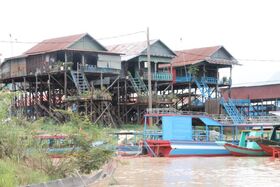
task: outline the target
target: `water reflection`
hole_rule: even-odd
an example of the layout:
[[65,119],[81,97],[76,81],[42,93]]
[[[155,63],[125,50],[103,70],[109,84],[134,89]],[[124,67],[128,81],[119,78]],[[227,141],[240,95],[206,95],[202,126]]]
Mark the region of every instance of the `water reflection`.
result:
[[174,186],[251,186],[280,186],[280,161],[274,160],[268,157],[212,157],[208,158],[204,157],[176,158],[153,158],[145,157],[143,158],[138,158],[120,159],[123,164],[119,164],[114,176],[117,182],[118,186],[167,186],[165,187]]

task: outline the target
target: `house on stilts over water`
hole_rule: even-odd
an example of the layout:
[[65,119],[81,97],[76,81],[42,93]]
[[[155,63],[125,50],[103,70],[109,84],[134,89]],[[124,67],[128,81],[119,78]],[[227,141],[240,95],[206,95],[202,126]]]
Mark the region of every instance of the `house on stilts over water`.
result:
[[12,85],[12,91],[18,91],[13,99],[12,111],[14,115],[20,113],[30,118],[35,118],[47,115],[52,117],[58,121],[62,121],[64,117],[59,112],[55,112],[56,109],[69,109],[75,112],[79,112],[89,116],[92,121],[114,126],[118,126],[119,122],[114,116],[111,95],[104,87],[109,85],[119,78],[121,67],[121,59],[120,54],[109,51],[89,34],[81,34],[51,39],[45,40],[39,43],[19,56],[8,58],[1,64],[1,83]]

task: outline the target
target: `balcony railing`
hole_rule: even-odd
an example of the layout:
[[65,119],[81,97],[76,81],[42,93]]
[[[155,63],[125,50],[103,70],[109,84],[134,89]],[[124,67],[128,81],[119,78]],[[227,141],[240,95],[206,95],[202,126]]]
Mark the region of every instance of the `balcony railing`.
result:
[[251,102],[250,99],[231,99],[232,103],[233,103],[237,106],[249,106]]
[[219,84],[222,85],[231,85],[231,79],[229,78],[223,77],[223,78],[219,80]]
[[[204,83],[209,84],[216,84],[218,83],[220,85],[229,85],[231,84],[230,79],[225,79],[217,80],[217,78],[213,77],[200,77],[202,78],[198,78],[198,80],[202,80]],[[186,83],[190,82],[194,80],[192,76],[191,75],[188,75],[184,76],[176,76],[176,83]]]
[[[155,81],[172,81],[172,74],[168,72],[159,72],[155,73],[152,73],[151,75],[151,79]],[[147,80],[148,78],[148,73],[146,72],[144,72],[143,79]]]
[[205,83],[210,84],[217,84],[217,79],[214,77],[203,77],[201,78]]
[[120,70],[118,69],[110,68],[106,68],[96,67],[92,65],[84,65],[86,66],[81,66],[81,70],[82,70],[87,73],[107,73],[116,74],[120,74]]
[[176,81],[177,83],[190,82],[192,81],[192,77],[190,76],[176,76]]

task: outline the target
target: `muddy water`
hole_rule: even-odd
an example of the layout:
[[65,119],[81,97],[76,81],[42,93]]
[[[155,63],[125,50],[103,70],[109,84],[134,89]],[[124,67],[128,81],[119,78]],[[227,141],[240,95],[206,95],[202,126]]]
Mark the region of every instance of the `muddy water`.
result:
[[129,159],[122,158],[119,163],[113,177],[115,181],[110,184],[116,186],[135,186],[144,187],[149,186],[154,187],[161,186],[165,187],[174,186],[218,186],[251,186],[249,187],[263,186],[267,187],[280,186],[280,160],[274,160],[268,157],[262,157],[258,158],[254,157],[247,158],[243,157],[213,157],[209,158],[201,157],[177,158],[154,158],[144,157],[142,158],[127,158]]

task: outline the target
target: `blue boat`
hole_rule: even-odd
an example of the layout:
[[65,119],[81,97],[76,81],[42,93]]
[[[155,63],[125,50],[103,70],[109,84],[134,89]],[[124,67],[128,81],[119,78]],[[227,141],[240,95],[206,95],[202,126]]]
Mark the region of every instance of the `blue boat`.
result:
[[224,138],[224,128],[228,127],[233,132],[235,132],[233,126],[227,126],[222,124],[207,116],[179,115],[161,115],[162,127],[161,135],[155,136],[148,128],[147,121],[149,117],[156,117],[151,115],[145,115],[144,134],[144,145],[147,150],[149,155],[154,156],[172,157],[193,156],[225,156],[230,155],[230,152],[224,148],[224,146],[215,141],[222,141]]

